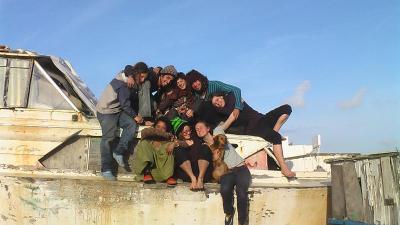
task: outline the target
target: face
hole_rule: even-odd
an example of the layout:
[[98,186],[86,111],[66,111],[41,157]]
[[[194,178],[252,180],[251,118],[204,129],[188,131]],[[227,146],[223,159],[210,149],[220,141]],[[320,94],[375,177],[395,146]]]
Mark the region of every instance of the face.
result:
[[161,121],[158,121],[155,126],[155,129],[165,132],[166,132],[167,128],[167,127],[165,123],[166,122]]
[[181,132],[181,137],[182,135],[183,139],[187,140],[191,139],[191,130],[190,126],[186,125],[185,125]]
[[185,80],[181,78],[180,77],[177,81],[177,85],[179,89],[184,90],[186,89],[186,80]]
[[219,108],[223,108],[225,105],[225,101],[223,97],[221,96],[214,96],[212,99],[212,103],[215,107]]
[[163,87],[169,84],[174,78],[172,75],[168,75],[168,74],[166,75],[161,75],[160,80],[161,78],[161,86],[163,86]]
[[140,80],[138,80],[140,84],[143,84],[145,81],[148,75],[148,73],[142,73],[138,76],[140,77],[138,79]]
[[198,122],[195,126],[196,131],[197,135],[201,138],[205,137],[209,132],[210,130],[210,128],[206,126],[203,122]]
[[196,81],[192,83],[192,88],[197,91],[200,91],[202,87],[202,85],[200,81],[198,80],[196,80]]

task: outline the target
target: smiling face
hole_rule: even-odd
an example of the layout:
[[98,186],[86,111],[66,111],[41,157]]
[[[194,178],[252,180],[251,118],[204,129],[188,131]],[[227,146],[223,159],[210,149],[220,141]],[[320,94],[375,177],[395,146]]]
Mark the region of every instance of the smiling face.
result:
[[160,77],[160,81],[162,82],[160,82],[162,87],[166,86],[175,78],[172,75],[168,74],[162,74]]
[[196,91],[200,91],[202,87],[202,83],[198,80],[196,80],[196,81],[192,83],[192,88]]
[[212,103],[215,107],[219,108],[223,108],[225,105],[225,101],[223,97],[221,96],[214,96],[212,99]]
[[186,84],[187,86],[186,80],[181,78],[178,78],[177,83],[178,88],[182,90],[185,90],[186,88]]
[[203,123],[205,122],[198,122],[195,126],[196,134],[197,132],[198,137],[203,138],[209,133],[210,129],[207,125]]
[[161,121],[161,120],[157,122],[154,127],[155,127],[155,129],[165,132],[167,131],[167,126],[164,121]]
[[191,139],[191,129],[189,125],[185,125],[180,134],[181,136],[184,140],[188,140]]

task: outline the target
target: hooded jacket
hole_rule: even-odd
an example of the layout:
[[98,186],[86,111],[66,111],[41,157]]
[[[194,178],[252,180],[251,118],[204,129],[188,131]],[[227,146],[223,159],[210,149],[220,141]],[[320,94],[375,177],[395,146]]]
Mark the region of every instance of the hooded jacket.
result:
[[126,84],[127,78],[122,70],[108,85],[107,85],[100,98],[96,106],[97,111],[102,114],[113,114],[118,113],[122,111],[128,114],[131,118],[137,116],[137,112],[132,108],[131,101],[132,97],[137,96],[137,87],[132,88],[128,88]]

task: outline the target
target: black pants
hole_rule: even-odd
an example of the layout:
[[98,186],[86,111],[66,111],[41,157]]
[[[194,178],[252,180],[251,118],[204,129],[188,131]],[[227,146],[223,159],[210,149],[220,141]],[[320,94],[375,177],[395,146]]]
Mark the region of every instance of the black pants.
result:
[[248,217],[248,190],[251,183],[251,174],[246,166],[241,166],[233,169],[227,174],[221,177],[220,182],[220,193],[222,197],[223,201],[223,208],[225,214],[232,214],[234,209],[233,207],[234,195],[233,190],[236,185],[238,220],[240,224],[244,224]]
[[269,112],[260,118],[247,132],[248,135],[251,135],[261,137],[275,145],[276,144],[282,144],[282,139],[281,135],[277,132],[273,130],[273,129],[279,118],[281,116],[285,114],[290,115],[292,111],[291,106],[285,104]]
[[211,151],[207,148],[203,147],[199,149],[198,155],[195,159],[191,159],[189,155],[191,150],[190,146],[189,148],[179,148],[174,151],[175,162],[174,177],[174,178],[178,179],[182,179],[185,182],[191,182],[190,177],[183,170],[180,166],[183,162],[188,161],[191,163],[191,166],[194,176],[198,177],[199,173],[198,159],[199,160],[205,160],[209,162],[209,164],[205,173],[203,180],[205,183],[210,181],[212,177],[213,164],[212,163],[212,155]]

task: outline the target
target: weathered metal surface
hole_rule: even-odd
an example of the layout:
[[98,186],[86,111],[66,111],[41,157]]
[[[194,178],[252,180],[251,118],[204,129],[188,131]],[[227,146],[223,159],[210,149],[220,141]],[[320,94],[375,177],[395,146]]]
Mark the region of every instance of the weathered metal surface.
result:
[[[345,206],[355,202],[362,202],[362,204],[358,203],[361,209],[346,211],[346,217],[350,217],[354,213],[360,214],[359,210],[362,211],[363,216],[360,220],[367,223],[385,225],[396,225],[400,224],[400,219],[399,215],[400,207],[400,158],[398,152],[393,152],[389,153],[385,153],[345,158],[331,160],[328,162],[332,164],[332,170],[340,167],[343,164],[354,163],[357,175],[356,182],[361,190],[361,197],[356,193],[349,193],[352,198],[346,199]],[[351,182],[354,187],[354,179],[352,182],[343,180],[344,190]],[[333,191],[339,191],[335,189],[336,177],[332,176]],[[348,173],[348,170],[343,169],[343,173]],[[340,220],[344,218],[336,218]]]
[[[163,225],[167,224],[182,225],[192,224],[194,225],[223,224],[224,217],[221,198],[218,192],[218,184],[206,184],[206,192],[190,192],[186,184],[181,184],[174,188],[168,188],[163,184],[145,186],[141,183],[120,181],[116,182],[103,181],[97,176],[88,174],[87,179],[80,173],[79,179],[75,179],[75,175],[55,174],[50,174],[33,170],[32,175],[21,175],[19,170],[14,171],[16,176],[12,176],[13,172],[9,170],[5,173],[0,173],[0,200],[3,204],[0,208],[0,224],[10,225],[31,224],[35,225],[50,224],[70,224],[74,225],[99,224],[107,225],[118,224],[148,224]],[[256,225],[266,224],[275,225],[295,224],[300,225],[317,225],[326,224],[328,213],[328,186],[322,185],[315,187],[309,187],[298,184],[279,188],[265,184],[254,184],[250,189],[249,224]]]

